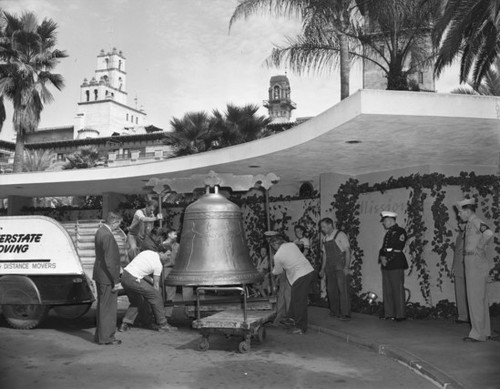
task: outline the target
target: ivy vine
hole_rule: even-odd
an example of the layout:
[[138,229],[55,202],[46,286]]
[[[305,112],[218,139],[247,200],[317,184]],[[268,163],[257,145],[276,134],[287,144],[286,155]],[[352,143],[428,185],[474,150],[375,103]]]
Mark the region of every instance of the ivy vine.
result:
[[424,213],[424,203],[429,193],[433,201],[431,208],[433,219],[433,226],[432,251],[438,255],[438,275],[436,283],[438,287],[442,287],[444,277],[451,277],[451,273],[446,260],[448,250],[454,248],[452,240],[453,231],[448,227],[450,218],[448,209],[444,203],[446,194],[444,186],[458,186],[464,195],[475,198],[485,217],[492,221],[495,234],[494,241],[496,254],[494,260],[497,266],[500,262],[500,241],[499,237],[500,227],[500,183],[498,177],[494,175],[483,175],[479,176],[474,173],[461,172],[458,176],[448,176],[438,173],[427,174],[421,175],[417,174],[396,178],[391,177],[385,181],[371,185],[367,183],[360,184],[357,179],[350,179],[340,187],[334,197],[332,205],[337,221],[337,227],[349,234],[353,258],[351,266],[353,290],[359,294],[362,289],[362,276],[361,271],[363,256],[363,252],[359,247],[357,240],[359,233],[359,198],[360,194],[375,192],[383,193],[388,190],[405,188],[411,190],[407,204],[407,220],[408,246],[410,254],[410,272],[416,271],[419,282],[421,293],[427,303],[432,304],[430,290],[430,276],[428,266],[424,254],[424,250],[429,241],[425,239],[426,227],[423,217]]

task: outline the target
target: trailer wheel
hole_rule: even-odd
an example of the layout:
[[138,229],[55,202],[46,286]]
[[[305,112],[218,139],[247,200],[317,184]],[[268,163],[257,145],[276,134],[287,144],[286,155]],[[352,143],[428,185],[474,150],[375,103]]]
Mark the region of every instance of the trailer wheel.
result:
[[244,340],[245,341],[241,341],[238,346],[238,351],[243,354],[249,351],[250,351],[251,346],[250,345],[250,341]]
[[48,310],[48,307],[44,305],[34,304],[20,304],[16,305],[2,305],[2,311],[3,315],[10,326],[16,329],[30,329],[34,328],[40,324],[47,314]]
[[57,306],[53,306],[54,312],[60,317],[67,319],[76,319],[81,317],[87,313],[91,307],[91,303],[86,304],[68,305]]

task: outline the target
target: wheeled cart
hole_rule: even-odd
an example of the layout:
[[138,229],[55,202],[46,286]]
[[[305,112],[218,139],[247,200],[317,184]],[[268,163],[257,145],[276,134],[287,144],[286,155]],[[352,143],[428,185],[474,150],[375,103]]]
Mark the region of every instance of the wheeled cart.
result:
[[[209,336],[212,334],[221,334],[227,337],[234,336],[239,336],[243,339],[239,344],[238,348],[239,352],[244,353],[249,351],[251,347],[251,338],[257,339],[261,344],[266,336],[266,331],[264,324],[273,320],[276,314],[275,310],[247,310],[247,296],[245,287],[199,287],[197,290],[197,319],[193,321],[192,327],[200,331],[202,338],[198,346],[199,350],[204,351],[208,350],[209,346]],[[200,317],[200,303],[199,292],[202,290],[232,290],[241,292],[243,296],[243,309],[237,308],[230,308],[207,317],[203,318]]]

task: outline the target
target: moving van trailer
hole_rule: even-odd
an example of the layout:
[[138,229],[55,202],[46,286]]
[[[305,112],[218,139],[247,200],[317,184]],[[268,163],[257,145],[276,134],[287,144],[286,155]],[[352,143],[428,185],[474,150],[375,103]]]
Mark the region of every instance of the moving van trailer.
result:
[[[19,329],[30,329],[36,327],[44,318],[51,309],[64,318],[78,318],[88,311],[95,300],[94,285],[89,277],[95,259],[94,254],[93,237],[100,225],[100,221],[74,222],[61,224],[50,218],[42,216],[13,216],[11,217],[0,217],[0,304],[3,315],[11,327]],[[121,230],[114,234],[123,253],[126,238]],[[85,255],[85,269],[78,251]]]

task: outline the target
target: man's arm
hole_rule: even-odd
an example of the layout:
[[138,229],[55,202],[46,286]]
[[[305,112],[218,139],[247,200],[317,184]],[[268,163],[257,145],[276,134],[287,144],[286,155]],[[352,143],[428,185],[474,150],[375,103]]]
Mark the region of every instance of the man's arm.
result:
[[346,273],[350,271],[351,255],[351,248],[349,247],[348,246],[344,252],[345,254],[345,266],[344,270]]
[[113,277],[113,273],[114,269],[117,265],[116,266],[116,262],[120,263],[120,257],[119,253],[116,249],[116,242],[111,232],[110,232],[101,237],[104,257],[104,265],[103,269],[105,273],[109,279],[111,284],[113,285],[119,281]]
[[477,248],[481,250],[485,249],[486,246],[492,238],[494,234],[491,230],[488,225],[487,225],[477,218],[474,218],[473,222],[476,227],[481,233],[481,238],[478,243]]
[[324,247],[322,247],[322,260],[319,275],[322,278],[324,276],[326,263],[326,253]]
[[278,275],[282,273],[284,269],[283,268],[280,260],[275,253],[274,258],[274,265],[272,270],[272,274],[274,275]]
[[160,276],[154,275],[153,276],[153,287],[157,290],[161,289],[160,288]]

